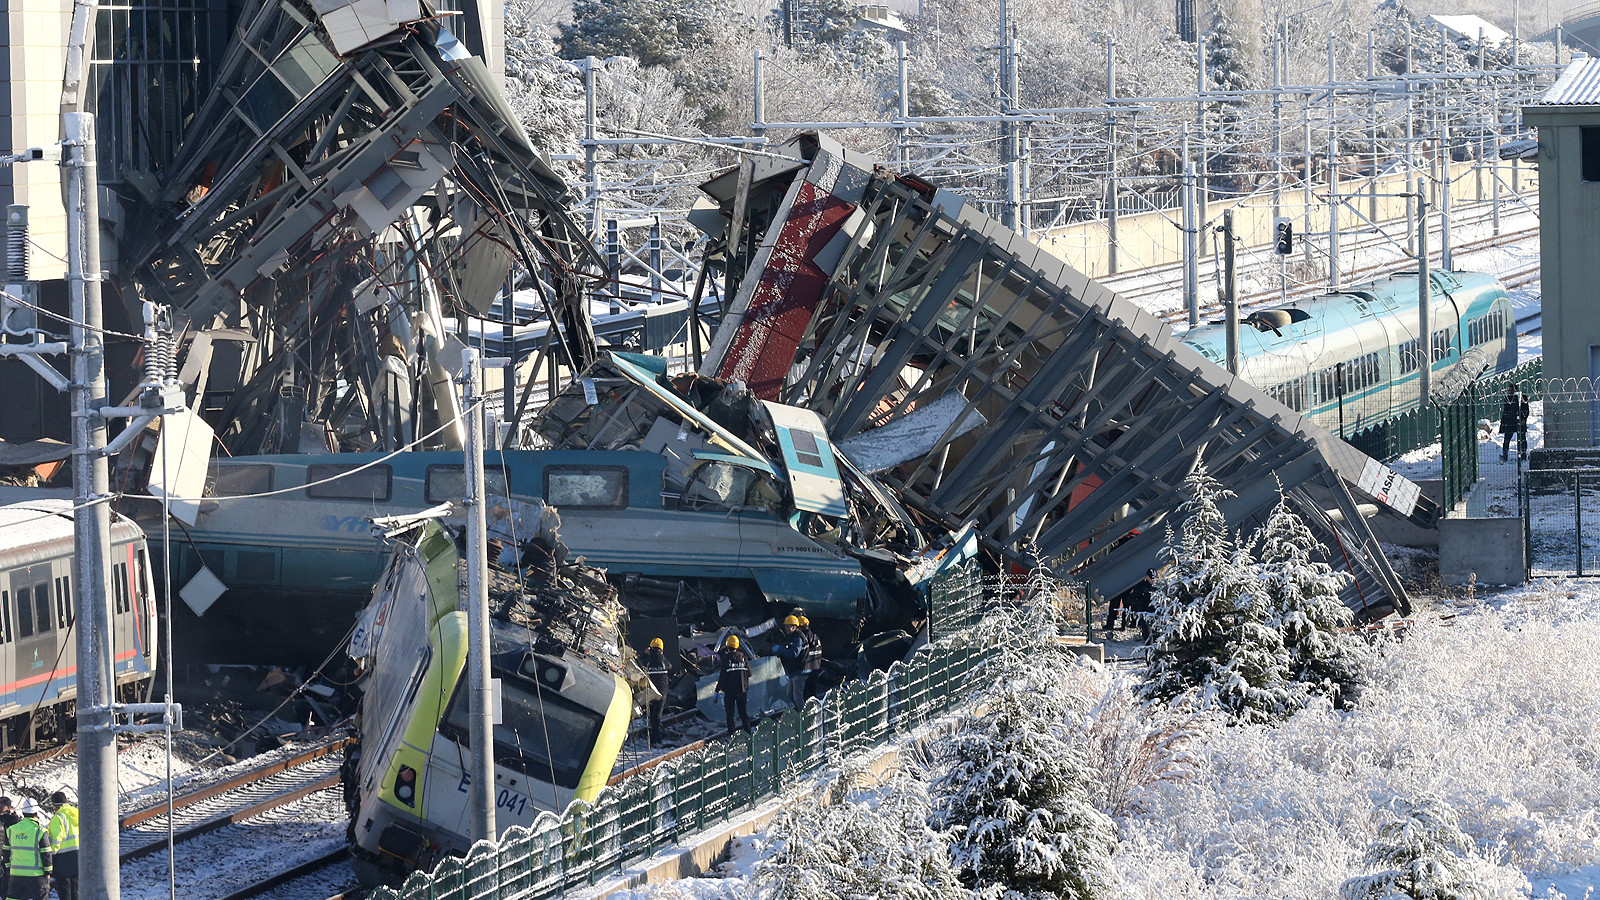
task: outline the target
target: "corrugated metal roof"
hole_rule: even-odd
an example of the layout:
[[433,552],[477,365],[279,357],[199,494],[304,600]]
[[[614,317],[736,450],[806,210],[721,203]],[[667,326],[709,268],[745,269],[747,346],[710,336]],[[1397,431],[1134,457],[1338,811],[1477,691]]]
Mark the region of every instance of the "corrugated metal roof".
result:
[[1547,92],[1529,105],[1537,106],[1600,105],[1600,59],[1594,58],[1576,59],[1569,64],[1555,83]]

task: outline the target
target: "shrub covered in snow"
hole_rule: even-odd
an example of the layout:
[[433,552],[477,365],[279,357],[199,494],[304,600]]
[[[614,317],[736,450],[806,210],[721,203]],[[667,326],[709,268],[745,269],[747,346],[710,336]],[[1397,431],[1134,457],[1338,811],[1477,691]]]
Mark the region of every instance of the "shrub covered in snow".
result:
[[984,893],[1001,895],[1008,891],[1085,900],[1102,895],[1115,881],[1108,862],[1117,845],[1113,822],[1092,805],[1093,775],[1084,762],[1082,746],[1063,739],[1053,728],[1057,723],[1041,715],[1033,694],[1008,687],[988,696],[983,712],[964,718],[953,737],[941,745],[941,773],[932,786],[933,806],[931,822],[950,838],[952,859],[966,883]]
[[1456,812],[1439,797],[1425,795],[1415,800],[1400,798],[1393,799],[1375,840],[1369,847],[1364,861],[1370,866],[1383,867],[1382,871],[1348,880],[1341,886],[1341,895],[1347,900],[1388,900],[1393,897],[1414,900],[1472,900],[1483,895],[1482,886],[1472,879],[1468,862],[1474,851],[1471,840],[1461,832]]
[[926,785],[918,778],[901,773],[876,790],[854,790],[831,805],[803,803],[793,807],[775,822],[770,833],[777,835],[771,855],[757,863],[751,881],[755,896],[799,900],[835,900],[839,898],[883,898],[887,900],[964,900],[968,896],[952,866],[944,837],[928,826],[930,807]]

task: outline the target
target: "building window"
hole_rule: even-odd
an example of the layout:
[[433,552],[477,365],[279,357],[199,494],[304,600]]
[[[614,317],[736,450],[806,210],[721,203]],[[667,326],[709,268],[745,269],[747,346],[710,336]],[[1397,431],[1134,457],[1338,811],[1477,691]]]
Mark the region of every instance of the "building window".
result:
[[1583,182],[1600,182],[1600,127],[1581,127],[1582,177]]

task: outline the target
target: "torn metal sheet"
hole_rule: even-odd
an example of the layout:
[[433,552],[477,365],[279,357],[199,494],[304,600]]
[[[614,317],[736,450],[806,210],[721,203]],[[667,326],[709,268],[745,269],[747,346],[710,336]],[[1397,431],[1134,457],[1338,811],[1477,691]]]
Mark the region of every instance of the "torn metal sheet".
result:
[[[1237,495],[1223,504],[1231,524],[1245,529],[1262,519],[1286,489],[1340,567],[1355,575],[1346,592],[1347,603],[1375,615],[1409,604],[1351,495],[1371,461],[1326,431],[1176,341],[1162,322],[1051,256],[1015,232],[928,183],[878,167],[824,137],[808,134],[779,151],[801,155],[811,164],[790,174],[782,205],[743,225],[763,230],[733,306],[701,368],[702,374],[747,381],[757,396],[817,411],[838,443],[861,448],[915,427],[933,404],[948,403],[938,435],[880,475],[914,507],[953,529],[972,519],[987,546],[1023,564],[1044,560],[1114,596],[1155,566],[1165,524],[1180,502],[1179,485],[1201,463]],[[1421,522],[1438,512],[1424,500],[1410,515]],[[741,229],[736,199],[721,206]],[[781,177],[762,187],[772,194],[783,187]]]

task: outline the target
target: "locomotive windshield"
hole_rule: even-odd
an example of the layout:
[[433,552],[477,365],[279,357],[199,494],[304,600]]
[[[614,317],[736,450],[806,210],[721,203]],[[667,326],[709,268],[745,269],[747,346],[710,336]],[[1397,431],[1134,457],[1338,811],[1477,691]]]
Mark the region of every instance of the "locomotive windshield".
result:
[[[502,680],[502,721],[494,727],[495,764],[568,789],[576,788],[595,746],[603,721],[603,716],[508,672],[496,669],[494,675]],[[470,747],[470,701],[464,673],[440,730],[462,747]]]

